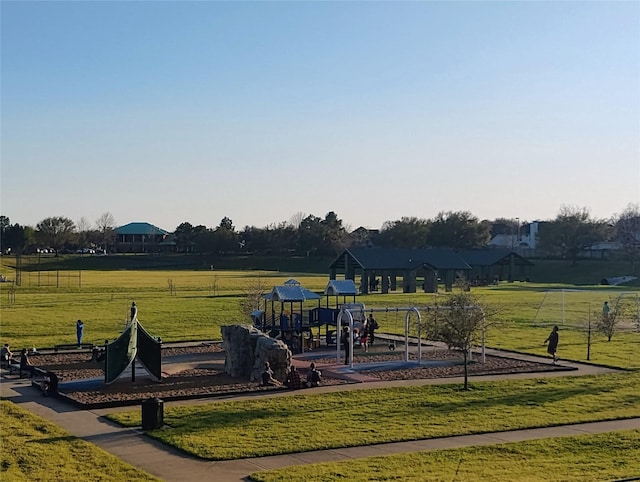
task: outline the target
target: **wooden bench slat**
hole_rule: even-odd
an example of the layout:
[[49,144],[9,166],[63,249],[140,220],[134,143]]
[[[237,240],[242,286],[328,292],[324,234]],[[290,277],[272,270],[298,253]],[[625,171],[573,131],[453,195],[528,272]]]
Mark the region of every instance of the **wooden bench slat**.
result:
[[54,347],[54,351],[57,352],[60,350],[84,349],[87,349],[91,350],[94,348],[94,344],[90,343],[83,343],[79,345],[77,344],[65,344],[55,345]]

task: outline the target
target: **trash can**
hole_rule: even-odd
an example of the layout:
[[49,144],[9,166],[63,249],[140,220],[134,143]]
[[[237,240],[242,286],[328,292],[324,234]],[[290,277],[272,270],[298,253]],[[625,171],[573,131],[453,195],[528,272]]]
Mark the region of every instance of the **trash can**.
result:
[[163,426],[163,405],[164,403],[162,399],[156,398],[150,398],[142,402],[142,430],[152,430],[160,428]]

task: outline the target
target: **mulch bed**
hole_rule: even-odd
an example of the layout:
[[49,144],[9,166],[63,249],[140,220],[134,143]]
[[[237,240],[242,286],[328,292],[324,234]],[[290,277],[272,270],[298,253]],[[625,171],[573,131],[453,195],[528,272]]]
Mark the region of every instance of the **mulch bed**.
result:
[[[408,368],[400,368],[385,370],[368,370],[363,372],[368,376],[386,381],[399,380],[445,378],[462,376],[464,372],[463,356],[459,351],[453,350],[438,349],[434,350],[423,350],[421,359],[426,363],[430,361],[451,361],[455,365],[441,366],[424,366]],[[567,370],[567,368],[562,366],[528,361],[505,357],[485,355],[485,363],[480,363],[481,354],[474,354],[468,366],[468,372],[470,376],[558,371]],[[354,353],[354,364],[378,362],[388,362],[404,360],[404,353],[395,352],[380,353],[372,352],[366,353],[359,351]],[[335,357],[315,359],[316,364],[335,363]],[[418,358],[413,354],[409,354],[410,361]]]
[[[203,359],[219,361],[208,366],[188,369],[166,375],[161,382],[155,382],[144,376],[139,376],[135,383],[123,378],[108,386],[80,388],[69,391],[61,388],[62,395],[71,401],[85,408],[91,408],[137,404],[146,399],[156,397],[166,400],[175,400],[210,397],[238,394],[254,394],[282,389],[275,387],[264,387],[247,379],[233,378],[223,372],[223,351],[218,344],[184,348],[163,348],[164,361],[177,360],[182,355],[202,355]],[[78,380],[103,377],[103,371],[100,363],[90,361],[91,355],[86,353],[57,354],[30,356],[34,365],[57,373],[62,381]],[[478,362],[480,355],[474,355],[474,362],[469,364],[469,374],[473,376],[492,374],[535,372],[567,369],[560,366],[525,361],[503,357],[487,356],[484,364]],[[462,375],[464,369],[461,363],[443,366],[427,366],[392,369],[373,370],[361,372],[372,379],[388,380],[399,380],[454,377]],[[401,361],[405,354],[398,352],[364,353],[358,350],[354,355],[354,363]],[[313,360],[323,372],[323,385],[334,385],[351,383],[348,379],[330,376],[330,370],[323,369],[323,365],[334,365],[336,359],[327,353],[327,357]],[[447,361],[461,361],[461,353],[451,350],[424,350],[422,360]],[[302,379],[307,375],[304,369],[299,369]]]

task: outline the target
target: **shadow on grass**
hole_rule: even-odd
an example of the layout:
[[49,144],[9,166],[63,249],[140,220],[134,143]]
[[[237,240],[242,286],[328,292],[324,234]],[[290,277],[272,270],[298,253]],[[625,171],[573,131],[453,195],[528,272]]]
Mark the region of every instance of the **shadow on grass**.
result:
[[564,405],[570,410],[579,405],[588,406],[594,414],[603,413],[622,408],[640,406],[640,392],[632,389],[636,379],[614,378],[598,378],[598,383],[589,377],[573,382],[538,380],[533,383],[523,384],[515,390],[505,392],[497,385],[471,384],[471,391],[463,391],[460,386],[427,387],[423,390],[405,389],[391,390],[385,389],[385,397],[362,398],[362,393],[344,392],[340,397],[327,397],[325,402],[319,404],[315,396],[302,395],[287,401],[272,399],[272,403],[251,406],[244,403],[204,407],[198,410],[171,410],[165,417],[165,422],[181,432],[196,432],[210,430],[212,426],[221,429],[245,428],[250,424],[264,425],[297,423],[303,417],[315,416],[314,412],[340,413],[344,416],[359,413],[364,409],[376,405],[375,410],[382,418],[386,412],[398,419],[414,419],[417,413],[451,416],[467,412],[494,412],[503,408],[510,413],[509,407],[527,409],[554,407],[560,409]]

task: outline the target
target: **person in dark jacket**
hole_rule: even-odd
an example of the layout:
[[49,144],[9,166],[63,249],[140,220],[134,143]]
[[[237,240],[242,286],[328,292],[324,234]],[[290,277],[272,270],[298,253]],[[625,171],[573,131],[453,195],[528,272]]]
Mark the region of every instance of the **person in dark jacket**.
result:
[[321,372],[316,368],[314,363],[312,362],[307,372],[306,383],[307,387],[311,388],[312,387],[318,387],[321,382]]
[[42,391],[44,396],[53,395],[57,394],[58,390],[58,386],[59,380],[56,374],[51,371],[47,371],[42,381],[41,386]]
[[289,373],[287,375],[284,385],[292,389],[298,389],[302,388],[302,384],[300,376],[295,366],[291,365]]
[[265,386],[280,386],[283,384],[276,379],[275,379],[273,370],[271,368],[269,362],[265,362],[263,371],[261,375],[262,385]]
[[557,325],[553,327],[552,331],[548,337],[545,341],[546,344],[548,342],[547,351],[553,358],[553,365],[558,361],[557,353],[557,349],[559,341],[558,327]]
[[350,352],[351,345],[349,344],[351,343],[350,338],[349,339],[350,335],[349,327],[345,326],[342,333],[341,340],[344,346],[345,355],[345,359],[344,364],[347,365],[349,364]]
[[373,345],[375,340],[375,332],[379,327],[377,320],[374,318],[372,313],[370,313],[367,322],[367,332],[369,345]]
[[32,364],[28,356],[27,348],[22,348],[20,356],[20,365],[19,374],[21,378],[23,371],[28,372],[30,377],[33,377],[35,368]]

